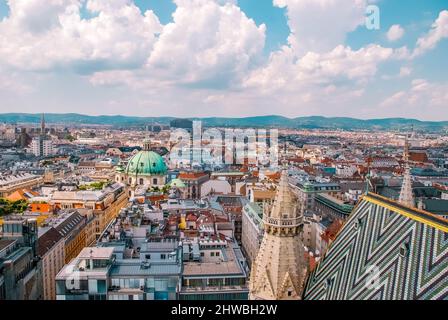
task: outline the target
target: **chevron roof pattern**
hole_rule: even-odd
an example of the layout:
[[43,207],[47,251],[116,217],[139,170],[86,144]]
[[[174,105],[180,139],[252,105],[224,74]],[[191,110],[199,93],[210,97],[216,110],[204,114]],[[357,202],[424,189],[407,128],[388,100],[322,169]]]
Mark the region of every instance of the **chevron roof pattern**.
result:
[[303,296],[304,300],[379,300],[420,300],[441,299],[448,300],[448,221],[424,211],[404,206],[392,200],[370,193],[361,200],[317,267],[308,277]]

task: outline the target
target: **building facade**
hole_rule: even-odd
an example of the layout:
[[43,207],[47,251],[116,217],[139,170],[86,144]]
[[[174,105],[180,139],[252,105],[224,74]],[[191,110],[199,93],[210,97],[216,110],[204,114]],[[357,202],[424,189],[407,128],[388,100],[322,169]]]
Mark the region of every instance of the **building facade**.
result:
[[247,271],[246,260],[237,244],[223,240],[203,240],[188,242],[183,242],[183,262],[182,285],[179,300],[247,300],[249,291],[247,284]]
[[263,208],[260,204],[256,203],[247,203],[243,209],[242,214],[242,249],[247,259],[247,262],[250,268],[251,267],[257,256],[263,237],[264,232],[263,229]]
[[23,189],[30,189],[43,183],[43,177],[41,176],[28,173],[20,173],[16,174],[3,176],[0,176],[0,197],[5,198],[12,194],[18,190]]
[[[124,243],[115,243],[109,246],[91,247],[86,248],[69,264],[60,271],[56,278],[57,300],[177,300],[180,286],[180,277],[182,268],[181,259],[181,249],[173,242],[162,246],[158,243],[148,243],[147,247],[141,251],[143,258],[132,259],[126,256]],[[70,279],[75,280],[72,286]]]
[[38,256],[40,257],[42,265],[42,296],[44,300],[56,300],[56,293],[55,278],[57,274],[63,267],[65,263],[65,241],[61,234],[55,228],[49,228],[46,232],[39,236],[38,243]]
[[37,253],[37,246],[38,232],[37,221],[34,219],[25,219],[20,218],[5,221],[2,227],[3,229],[0,240],[0,297],[6,300],[40,300],[43,298],[42,293],[42,265]]
[[119,183],[115,183],[101,190],[95,191],[58,191],[53,193],[50,203],[54,206],[55,210],[78,209],[88,209],[93,211],[95,228],[94,232],[97,240],[109,223],[117,216],[119,212],[128,202],[128,196],[125,189],[125,185]]

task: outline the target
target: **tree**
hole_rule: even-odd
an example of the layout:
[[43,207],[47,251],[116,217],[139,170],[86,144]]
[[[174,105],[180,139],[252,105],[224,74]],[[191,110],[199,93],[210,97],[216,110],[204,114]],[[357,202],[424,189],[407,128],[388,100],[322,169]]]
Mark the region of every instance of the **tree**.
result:
[[4,198],[0,198],[0,216],[6,216],[12,214],[18,214],[22,213],[27,210],[28,206],[28,202],[25,200],[10,201],[10,200]]

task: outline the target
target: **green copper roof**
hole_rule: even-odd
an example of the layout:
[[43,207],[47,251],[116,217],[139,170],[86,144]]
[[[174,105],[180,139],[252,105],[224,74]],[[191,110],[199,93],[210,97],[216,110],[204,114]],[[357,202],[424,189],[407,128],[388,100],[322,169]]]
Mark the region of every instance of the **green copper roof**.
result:
[[186,187],[185,183],[180,179],[173,179],[168,185],[171,187],[184,188]]
[[139,152],[130,159],[126,168],[125,172],[129,175],[165,175],[167,172],[167,168],[165,163],[162,157],[158,154],[152,151],[148,151],[144,150]]

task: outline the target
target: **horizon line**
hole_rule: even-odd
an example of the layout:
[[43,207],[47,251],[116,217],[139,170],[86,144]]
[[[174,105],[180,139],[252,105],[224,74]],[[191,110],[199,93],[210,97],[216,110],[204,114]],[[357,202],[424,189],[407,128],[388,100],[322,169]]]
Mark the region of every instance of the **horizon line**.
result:
[[40,112],[36,113],[20,112],[0,112],[0,117],[10,115],[26,115],[39,116],[39,118],[42,114],[49,115],[74,115],[92,117],[120,117],[145,118],[163,118],[186,119],[208,119],[212,118],[229,119],[244,119],[251,118],[274,117],[280,117],[292,120],[296,119],[305,118],[311,118],[315,117],[329,119],[341,119],[341,118],[365,121],[374,120],[387,120],[391,119],[408,120],[412,120],[422,122],[430,122],[437,123],[448,122],[448,120],[425,120],[416,118],[398,117],[387,117],[357,118],[350,116],[329,116],[319,115],[297,116],[292,117],[279,114],[275,114],[257,115],[236,117],[224,116],[176,116],[172,115],[154,116],[133,115],[119,114],[90,114],[71,112]]

